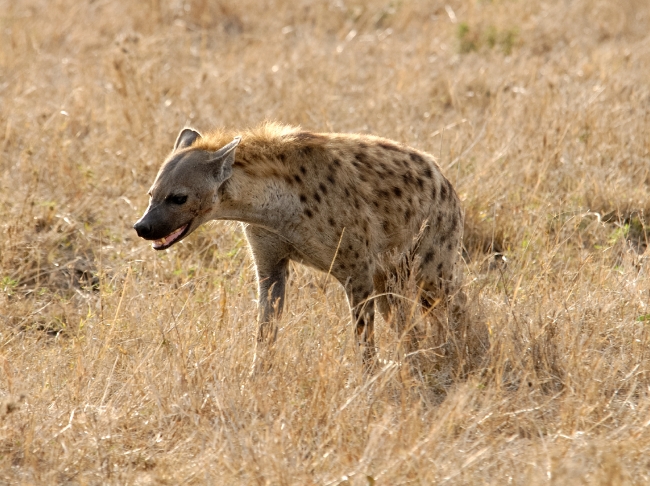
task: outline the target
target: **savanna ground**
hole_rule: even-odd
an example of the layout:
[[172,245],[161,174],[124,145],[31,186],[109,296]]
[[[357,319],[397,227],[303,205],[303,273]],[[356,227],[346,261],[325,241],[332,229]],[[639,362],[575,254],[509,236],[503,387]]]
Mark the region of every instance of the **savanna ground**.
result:
[[[0,344],[0,484],[637,484],[650,482],[650,289],[646,223],[650,208],[650,4],[644,0],[345,1],[319,2],[278,0],[269,2],[5,0],[0,2]],[[250,127],[269,118],[316,131],[368,132],[395,139],[434,154],[461,196],[466,212],[465,263],[469,321],[487,331],[488,340],[470,340],[432,366],[386,365],[370,378],[362,373],[344,293],[335,281],[294,264],[286,311],[269,372],[249,375],[256,337],[254,271],[240,227],[231,223],[211,223],[169,251],[156,253],[130,227],[147,206],[147,190],[181,127]],[[380,320],[377,327],[380,356],[391,359],[398,351],[398,335]]]

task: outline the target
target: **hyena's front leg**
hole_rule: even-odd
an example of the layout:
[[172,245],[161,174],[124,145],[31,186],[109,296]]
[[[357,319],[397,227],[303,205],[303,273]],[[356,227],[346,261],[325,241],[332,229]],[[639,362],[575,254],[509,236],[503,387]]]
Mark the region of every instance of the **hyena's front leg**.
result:
[[285,298],[285,291],[288,269],[289,256],[291,252],[291,248],[274,234],[264,229],[253,226],[248,226],[245,231],[254,257],[257,273],[259,297],[258,316],[258,341],[274,341],[277,333],[275,322],[281,315]]
[[259,328],[258,341],[275,341],[277,333],[276,321],[281,315],[283,308],[285,297],[285,288],[288,266],[288,259],[284,259],[271,266],[267,266],[258,264],[258,285],[259,297],[258,320]]

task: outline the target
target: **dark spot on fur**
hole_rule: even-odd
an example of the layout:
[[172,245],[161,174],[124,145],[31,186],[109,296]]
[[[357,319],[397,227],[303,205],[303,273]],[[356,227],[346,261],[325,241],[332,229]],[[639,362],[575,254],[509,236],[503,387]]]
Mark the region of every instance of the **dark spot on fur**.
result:
[[284,176],[284,178],[288,185],[293,185],[293,179],[288,175]]
[[442,215],[443,214],[439,213],[436,219],[437,226],[439,227],[441,225],[442,221]]
[[324,195],[328,194],[327,193],[327,188],[323,185],[325,184],[320,183],[319,186],[319,188]]
[[448,190],[447,185],[444,181],[441,185],[440,192],[440,198],[443,202],[444,201],[447,199],[448,195]]
[[389,232],[391,227],[390,223],[388,220],[384,220],[382,224],[384,231]]
[[402,196],[402,191],[399,187],[395,186],[394,188],[393,186],[393,192],[397,198]]
[[424,173],[425,177],[431,179],[433,175],[431,168],[427,166],[424,170]]
[[437,197],[437,192],[435,182],[432,189],[432,200],[435,201]]
[[284,153],[280,153],[278,156],[281,161],[284,162],[286,158],[286,155]]
[[321,197],[317,190],[314,194],[314,198],[319,204],[321,201]]
[[355,197],[353,201],[355,208],[355,209],[359,210],[360,208],[360,206],[358,198]]
[[329,225],[333,227],[337,226],[336,225],[336,223],[334,219],[330,217],[328,220]]
[[354,252],[354,256],[357,260],[358,259],[360,255],[358,251],[356,251]]
[[355,159],[360,162],[364,164],[365,164],[368,162],[368,158],[366,154],[363,152],[359,152],[355,154]]
[[295,181],[300,184],[301,182],[302,184],[302,180],[301,177],[297,174],[296,174],[293,176]]
[[339,159],[338,158],[334,158],[333,161],[333,165],[337,167],[340,167],[341,165],[341,163]]
[[350,197],[350,193],[348,188],[346,188],[348,187],[344,188],[344,190],[346,197]]
[[455,231],[458,225],[458,218],[454,215],[451,221],[451,227],[450,231],[453,232]]
[[359,174],[359,180],[362,182],[367,182],[367,177],[362,173],[363,174]]
[[453,247],[451,242],[450,241],[447,245],[447,249],[450,251],[451,251]]
[[303,175],[307,174],[306,173],[306,168],[304,166],[300,166],[300,170]]
[[341,270],[345,270],[346,268],[346,267],[345,263],[341,262],[339,263],[339,267]]
[[415,152],[410,152],[409,155],[412,161],[421,165],[426,163],[422,156],[419,154]]
[[404,152],[399,147],[393,144],[385,142],[382,142],[378,143],[378,146],[386,150],[394,151],[399,152]]
[[299,198],[302,203],[306,203],[307,199],[305,195],[304,194],[300,194]]
[[379,208],[379,204],[378,201],[374,200],[376,201],[373,201],[373,204],[375,208]]
[[410,185],[413,181],[413,178],[410,172],[404,172],[406,173],[402,174],[402,178],[404,182],[406,185]]
[[304,210],[305,216],[306,214],[308,218],[312,218],[313,217],[313,213],[312,212],[309,208],[305,208]]
[[327,176],[327,180],[331,183],[330,184],[334,185],[335,184],[335,180],[332,174],[330,174]]
[[417,179],[417,183],[420,189],[422,190],[424,187],[424,180],[422,178],[418,177]]
[[410,208],[407,208],[404,213],[404,217],[407,223],[410,221],[411,217],[411,212]]
[[434,256],[434,255],[433,251],[430,251],[426,253],[423,261],[424,264],[427,264],[431,262]]

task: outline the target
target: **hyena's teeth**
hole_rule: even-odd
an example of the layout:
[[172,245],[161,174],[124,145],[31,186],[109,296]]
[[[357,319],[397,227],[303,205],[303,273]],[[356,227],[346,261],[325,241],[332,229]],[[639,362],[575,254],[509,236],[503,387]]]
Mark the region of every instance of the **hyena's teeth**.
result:
[[187,228],[187,224],[184,225],[165,237],[164,238],[153,241],[152,246],[155,249],[163,247],[171,243],[177,239],[183,232]]

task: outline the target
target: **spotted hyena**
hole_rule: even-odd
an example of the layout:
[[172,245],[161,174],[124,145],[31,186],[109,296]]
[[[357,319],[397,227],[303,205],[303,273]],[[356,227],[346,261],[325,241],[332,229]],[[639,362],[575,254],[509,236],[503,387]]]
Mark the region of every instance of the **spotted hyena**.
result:
[[375,352],[373,336],[375,300],[385,317],[389,311],[385,293],[391,267],[386,262],[387,255],[407,251],[413,247],[413,238],[421,232],[416,249],[418,266],[417,279],[425,305],[447,300],[458,290],[460,249],[463,226],[463,212],[456,192],[431,155],[383,138],[366,135],[307,132],[294,127],[266,124],[238,135],[218,130],[203,136],[189,127],[181,131],[172,152],[162,166],[149,192],[150,202],[145,214],[134,226],[139,236],[152,241],[155,250],[168,249],[208,220],[234,220],[242,223],[256,266],[259,295],[259,341],[275,337],[273,322],[282,312],[289,261],[297,261],[333,275],[345,288],[365,363],[371,364]]

